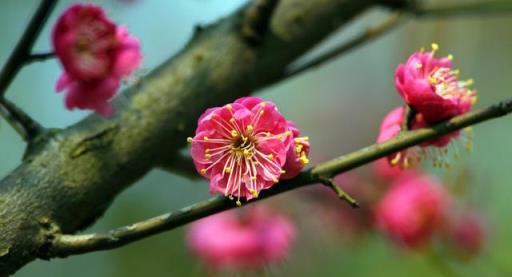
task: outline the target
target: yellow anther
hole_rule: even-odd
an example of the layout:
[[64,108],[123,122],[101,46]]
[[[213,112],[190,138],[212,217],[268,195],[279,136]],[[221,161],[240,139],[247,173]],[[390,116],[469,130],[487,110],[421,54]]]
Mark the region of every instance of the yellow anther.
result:
[[251,176],[250,179],[254,181],[257,179],[256,176]]
[[306,157],[305,153],[303,153],[300,158],[299,160],[302,166],[303,164],[303,166],[309,163],[310,162],[308,158]]
[[237,206],[241,206],[242,204],[240,200],[237,200],[236,203]]
[[474,84],[474,80],[473,79],[469,79],[465,81],[465,85],[468,86],[470,86]]
[[243,150],[243,155],[245,156],[249,156],[250,155],[250,151],[246,149]]
[[274,183],[278,183],[279,180],[277,178],[273,177],[272,180]]
[[478,98],[479,97],[475,96],[471,98],[470,99],[470,103],[473,105],[477,102]]
[[224,172],[229,174],[231,172],[231,168],[230,167],[226,167],[224,170]]
[[274,157],[272,153],[271,153],[267,155],[268,159],[273,160]]
[[431,44],[432,52],[435,52],[439,50],[439,45],[437,43],[433,43]]
[[283,135],[282,134],[278,134],[277,137],[278,139],[282,139],[283,137]]
[[259,112],[260,116],[264,114],[264,110],[262,110]]
[[420,69],[421,68],[424,66],[420,63],[417,63],[416,66],[416,68]]
[[390,162],[392,166],[396,166],[399,162],[401,158],[401,153],[397,153],[396,155]]
[[206,150],[203,152],[208,153],[210,152],[210,149],[206,148],[208,149],[204,149]]
[[281,175],[282,174],[285,174],[287,172],[284,170],[280,170]]
[[228,104],[226,105],[227,109],[232,110],[232,104]]
[[187,141],[188,143],[192,143],[193,142],[193,138],[191,137],[187,137]]
[[229,122],[232,123],[236,123],[234,122],[236,121],[233,117],[229,119]]
[[460,70],[458,69],[454,70],[453,71],[454,76],[455,75],[459,75],[460,74]]
[[259,193],[257,191],[254,191],[250,193],[252,194],[254,198],[258,198],[259,197]]
[[228,197],[230,200],[234,200],[234,197],[232,195],[228,195]]
[[454,58],[455,57],[451,54],[450,54],[446,57],[450,60],[453,60]]
[[248,132],[252,132],[254,129],[255,128],[251,125],[247,125],[246,129]]
[[295,148],[295,150],[297,154],[301,153],[303,149],[303,145],[301,144],[297,144]]
[[204,155],[204,156],[206,160],[207,160],[211,159],[212,155],[207,153]]
[[207,171],[206,169],[201,169],[201,172],[200,170],[201,174],[205,175]]
[[238,136],[238,132],[235,130],[231,130],[231,133],[232,137],[237,137]]
[[294,139],[295,142],[297,143],[301,143],[303,141],[308,141],[309,139],[309,137],[305,136],[307,137],[299,137]]
[[407,158],[404,159],[403,169],[405,169],[409,168],[410,164],[409,159]]
[[206,136],[205,136],[202,138],[206,141],[208,141],[208,137]]
[[292,132],[288,130],[288,131],[285,132],[286,137],[287,136],[289,136],[293,133]]
[[437,83],[437,79],[435,77],[431,76],[429,76],[428,79],[431,84],[433,84]]

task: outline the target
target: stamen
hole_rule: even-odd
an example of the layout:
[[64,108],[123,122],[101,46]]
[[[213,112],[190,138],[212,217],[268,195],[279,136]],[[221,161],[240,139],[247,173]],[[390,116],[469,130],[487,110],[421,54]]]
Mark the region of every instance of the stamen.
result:
[[436,43],[432,43],[431,46],[432,49],[432,53],[434,53],[439,50],[439,45]]
[[399,162],[401,158],[401,154],[400,152],[396,154],[396,155],[390,162],[392,166],[396,166]]
[[251,125],[247,125],[246,129],[248,133],[251,133],[254,129],[255,128]]
[[193,142],[193,138],[191,137],[187,137],[187,141],[188,143],[192,143]]

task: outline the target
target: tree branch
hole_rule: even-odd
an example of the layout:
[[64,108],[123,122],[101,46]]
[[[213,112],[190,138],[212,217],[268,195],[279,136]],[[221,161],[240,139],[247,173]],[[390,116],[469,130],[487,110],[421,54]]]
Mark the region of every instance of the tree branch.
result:
[[297,66],[291,65],[285,72],[283,78],[289,78],[296,75],[325,63],[337,57],[347,53],[356,48],[379,37],[384,34],[392,30],[405,20],[405,17],[399,13],[395,13],[388,18],[388,19],[377,26],[369,28],[364,32],[356,36],[347,42],[316,57],[311,60]]
[[[262,191],[259,198],[244,203],[249,204],[275,195],[304,186],[327,181],[334,176],[404,149],[450,133],[478,123],[503,116],[512,112],[512,97],[487,108],[455,117],[432,127],[405,132],[395,138],[380,144],[375,144],[354,152],[320,164],[302,173],[297,177],[291,180],[282,181],[268,190]],[[69,235],[55,234],[53,240],[49,244],[44,255],[48,257],[62,257],[89,252],[116,248],[141,239],[173,229],[198,219],[229,209],[237,207],[235,203],[224,197],[218,196],[205,201],[197,203],[174,212],[169,213],[104,233],[80,235]],[[352,198],[351,203],[356,203]],[[331,182],[331,185],[337,186]]]
[[27,114],[13,103],[6,99],[0,97],[0,114],[16,131],[23,139],[24,141],[29,142],[42,133],[44,129],[39,123],[34,120]]
[[277,81],[286,66],[310,49],[336,29],[375,4],[371,1],[347,0],[325,0],[321,2],[306,0],[281,0],[274,12],[267,32],[258,47],[248,45],[241,35],[241,27],[248,5],[196,34],[185,49],[150,73],[146,77],[123,93],[123,98],[114,102],[117,112],[110,118],[106,119],[93,115],[64,130],[48,132],[26,156],[20,165],[0,181],[0,277],[10,274],[37,257],[44,257],[45,249],[57,230],[66,234],[74,233],[90,225],[105,211],[116,196],[163,160],[171,160],[178,150],[186,144],[186,138],[192,134],[198,117],[208,107],[221,105]]
[[57,1],[58,0],[42,0],[37,10],[33,16],[11,55],[2,69],[0,73],[0,97],[4,96],[6,90],[19,71],[25,63],[30,55],[30,52],[39,34]]
[[46,53],[37,53],[29,55],[25,63],[29,63],[47,61],[45,60],[51,59],[55,57],[55,53],[53,52],[48,52]]
[[249,43],[253,45],[258,45],[262,41],[262,37],[267,33],[271,18],[274,11],[279,1],[280,0],[254,0],[250,7],[246,10],[242,28],[242,34],[245,40]]
[[197,174],[197,170],[196,170],[191,157],[181,154],[176,154],[170,160],[162,161],[158,164],[158,167],[163,170],[185,177],[192,180],[197,179],[202,179],[203,177]]
[[337,185],[335,181],[331,178],[319,178],[321,183],[333,190],[335,192],[339,199],[344,201],[348,204],[353,208],[359,208],[360,206],[358,202],[351,196]]
[[411,10],[410,10],[414,15],[422,17],[436,17],[459,16],[473,16],[491,14],[504,14],[512,12],[512,1],[508,0],[488,1],[479,0],[481,1],[476,2],[460,4],[456,4],[440,6],[436,7],[429,7],[413,6]]

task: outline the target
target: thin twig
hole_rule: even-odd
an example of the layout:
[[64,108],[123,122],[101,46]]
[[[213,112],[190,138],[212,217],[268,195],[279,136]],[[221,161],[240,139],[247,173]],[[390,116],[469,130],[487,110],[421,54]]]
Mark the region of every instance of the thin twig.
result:
[[284,74],[284,78],[288,78],[318,66],[336,57],[346,53],[364,44],[373,40],[390,31],[397,26],[404,20],[404,16],[399,13],[397,13],[390,16],[387,20],[376,26],[368,29],[340,46],[330,50],[323,54],[297,66],[291,66]]
[[[268,190],[262,191],[259,198],[246,202],[250,204],[284,192],[308,185],[318,183],[324,180],[357,167],[363,165],[401,150],[447,134],[454,131],[488,120],[500,117],[512,112],[512,98],[511,98],[486,108],[455,117],[432,127],[405,132],[397,137],[383,143],[373,145],[318,165],[309,170],[303,172],[293,179],[280,182]],[[121,228],[115,229],[107,233],[102,233],[82,235],[75,235],[55,234],[55,237],[40,255],[44,257],[61,257],[95,251],[105,250],[119,247],[138,240],[181,226],[198,219],[226,210],[237,207],[235,203],[224,197],[218,196],[179,210]]]
[[42,0],[37,10],[33,16],[24,32],[0,73],[0,97],[4,95],[6,90],[21,68],[25,64],[26,60],[30,55],[30,52],[39,34],[57,1],[58,0]]
[[25,62],[26,64],[34,62],[41,62],[55,57],[55,53],[53,52],[49,52],[47,53],[37,53],[29,55],[26,60]]
[[459,4],[447,5],[435,7],[417,7],[411,11],[414,15],[422,17],[436,17],[459,16],[471,16],[491,14],[503,14],[512,12],[512,1],[508,0],[502,0],[498,1],[482,1],[469,3]]
[[8,100],[4,98],[0,98],[0,114],[16,131],[23,139],[23,140],[28,142],[40,134],[45,130],[41,125],[13,103]]
[[339,198],[347,203],[353,208],[358,208],[360,207],[358,202],[351,196],[339,187],[336,183],[332,178],[324,178],[326,179],[321,179],[321,182],[325,185],[330,188],[336,193]]

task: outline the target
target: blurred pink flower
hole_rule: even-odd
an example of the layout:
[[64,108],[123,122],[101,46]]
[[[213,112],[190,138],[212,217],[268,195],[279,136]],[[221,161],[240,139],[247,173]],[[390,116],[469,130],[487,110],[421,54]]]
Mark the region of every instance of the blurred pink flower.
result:
[[267,189],[276,183],[284,172],[283,167],[286,162],[288,150],[294,141],[293,135],[286,120],[279,112],[273,103],[254,97],[244,97],[222,107],[211,108],[204,112],[199,119],[195,137],[187,139],[192,143],[191,152],[197,171],[210,180],[210,193],[221,193],[231,197],[237,197],[237,204],[241,204],[240,197],[248,199],[258,197],[261,190]]
[[451,244],[459,255],[465,258],[470,258],[479,254],[484,246],[486,237],[486,226],[483,219],[480,216],[473,212],[466,211],[466,212],[452,216],[449,225],[449,233],[448,239],[450,240]]
[[377,177],[387,180],[392,180],[399,176],[402,172],[402,169],[398,166],[391,166],[389,160],[385,158],[382,158],[377,160],[372,164],[375,173]]
[[66,90],[65,105],[70,110],[75,108],[84,109],[91,109],[104,116],[110,115],[114,109],[109,101],[114,96],[120,85],[122,78],[130,74],[140,65],[142,57],[138,40],[129,34],[125,27],[115,25],[106,15],[100,6],[93,4],[74,4],[64,11],[54,27],[52,39],[56,54],[64,69],[56,85],[57,92]]
[[438,45],[433,43],[431,52],[416,52],[410,56],[406,63],[398,66],[395,73],[395,84],[398,91],[407,104],[417,112],[423,115],[425,122],[430,124],[445,120],[469,111],[476,100],[476,91],[468,88],[472,84],[473,80],[461,81],[458,80],[459,70],[452,70],[452,56],[437,59],[433,56],[438,49]]
[[[382,143],[399,135],[401,131],[403,121],[405,120],[404,107],[399,107],[394,109],[385,116],[380,126],[379,133],[377,139],[377,143]],[[408,154],[409,149],[405,149],[396,153],[386,156],[391,166],[399,165],[402,167],[407,167],[409,163]]]
[[390,236],[397,243],[405,247],[414,248],[419,248],[429,241],[435,230],[440,227],[444,221],[446,214],[448,201],[448,197],[437,181],[431,177],[411,172],[407,172],[401,177],[396,179],[389,191],[384,196],[375,207],[375,211],[376,223],[379,229]]
[[289,148],[287,154],[286,162],[283,168],[285,172],[281,177],[281,179],[290,179],[298,175],[301,171],[305,165],[309,163],[308,154],[309,156],[310,146],[308,137],[300,137],[300,131],[292,121],[287,121],[289,130],[292,132],[293,140],[293,144]]
[[[419,151],[413,147],[412,147],[387,156],[388,161],[391,166],[386,168],[382,162],[376,161],[376,167],[377,173],[388,178],[399,173],[400,169],[396,168],[397,164],[399,168],[409,168],[414,161],[419,159]],[[381,124],[377,139],[377,143],[382,143],[399,135],[406,116],[404,107],[399,107],[394,109],[385,116]],[[460,135],[460,131],[456,131],[435,139],[430,140],[419,145],[420,148],[432,147],[437,148],[442,148],[446,146],[454,139],[458,138]],[[408,128],[411,130],[428,127],[428,126],[424,120],[423,114],[417,112],[409,124]],[[429,157],[436,159],[441,157]],[[438,154],[444,154],[442,151]]]
[[251,206],[246,208],[240,213],[233,211],[220,213],[192,223],[187,231],[187,244],[191,251],[209,266],[215,269],[225,268],[246,269],[256,269],[268,263],[280,261],[286,257],[295,239],[295,228],[289,219],[274,212],[262,206]]

